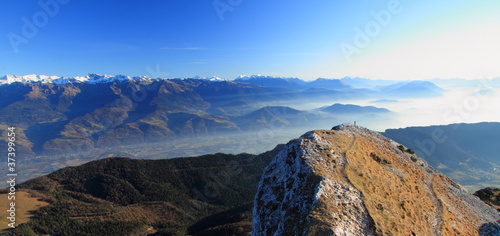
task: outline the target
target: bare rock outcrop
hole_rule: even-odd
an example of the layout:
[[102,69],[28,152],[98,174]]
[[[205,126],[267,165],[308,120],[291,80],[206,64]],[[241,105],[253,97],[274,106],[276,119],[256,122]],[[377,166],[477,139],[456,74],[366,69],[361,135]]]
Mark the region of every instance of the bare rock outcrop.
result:
[[410,150],[395,142],[367,129],[350,125],[341,125],[329,130],[310,131],[297,139],[291,140],[267,167],[261,179],[255,199],[253,218],[253,235],[480,235],[495,232],[500,216],[498,212],[485,204],[429,165]]

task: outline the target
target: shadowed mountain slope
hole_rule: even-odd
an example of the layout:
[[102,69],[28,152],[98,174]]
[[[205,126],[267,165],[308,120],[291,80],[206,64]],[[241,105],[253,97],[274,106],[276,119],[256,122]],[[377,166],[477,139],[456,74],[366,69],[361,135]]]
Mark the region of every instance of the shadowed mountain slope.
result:
[[49,234],[54,235],[105,235],[136,235],[247,235],[251,227],[251,210],[258,181],[264,168],[282,146],[278,146],[275,150],[258,155],[243,154],[237,155],[216,154],[197,157],[159,160],[142,160],[126,158],[109,158],[91,162],[77,167],[67,167],[48,175],[33,179],[22,184],[18,187],[46,201],[51,205],[38,209],[30,221],[18,227],[11,235]]

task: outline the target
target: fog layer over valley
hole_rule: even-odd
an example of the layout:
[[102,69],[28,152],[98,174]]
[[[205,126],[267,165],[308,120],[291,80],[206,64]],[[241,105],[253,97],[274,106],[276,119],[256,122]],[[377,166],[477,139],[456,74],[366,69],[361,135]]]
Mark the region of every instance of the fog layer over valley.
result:
[[326,79],[321,78],[313,81],[304,81],[297,78],[284,78],[255,75],[251,76],[241,76],[232,82],[218,78],[168,79],[154,79],[143,77],[89,75],[85,77],[74,78],[38,76],[7,76],[0,79],[0,123],[2,127],[16,125],[18,133],[19,168],[25,172],[21,178],[27,179],[47,173],[69,165],[78,165],[92,160],[115,156],[122,156],[145,159],[153,159],[194,156],[212,153],[262,153],[310,130],[327,129],[342,123],[355,123],[376,131],[413,126],[443,125],[452,123],[494,121],[500,114],[492,105],[500,101],[500,79],[470,81],[464,80],[406,81],[369,80],[360,78]]

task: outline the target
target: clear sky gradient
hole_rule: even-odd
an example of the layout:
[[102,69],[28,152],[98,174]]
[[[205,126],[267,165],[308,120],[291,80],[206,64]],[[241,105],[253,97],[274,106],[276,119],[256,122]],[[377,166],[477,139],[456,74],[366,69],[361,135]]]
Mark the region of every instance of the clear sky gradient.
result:
[[89,73],[136,75],[171,78],[201,76],[217,76],[231,80],[242,74],[262,74],[274,76],[297,77],[308,80],[320,77],[339,78],[346,76],[398,80],[444,78],[465,78],[472,79],[500,76],[500,0],[468,1],[463,0],[451,1],[412,0],[390,1],[347,1],[325,0],[310,1],[280,0],[145,0],[141,1],[93,0],[28,0],[24,1],[3,1],[0,13],[4,19],[0,26],[0,74],[13,74],[17,75],[36,74],[67,76],[83,76]]

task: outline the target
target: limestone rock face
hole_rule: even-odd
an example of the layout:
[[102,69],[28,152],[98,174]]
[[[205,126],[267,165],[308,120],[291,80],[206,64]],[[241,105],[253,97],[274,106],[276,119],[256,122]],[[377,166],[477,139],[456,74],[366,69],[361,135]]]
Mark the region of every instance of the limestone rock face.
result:
[[479,235],[493,232],[500,217],[498,212],[485,204],[445,176],[431,167],[423,160],[401,145],[367,129],[350,125],[341,125],[329,130],[310,131],[297,139],[291,140],[281,152],[273,159],[264,172],[256,195],[253,216],[253,235]]

